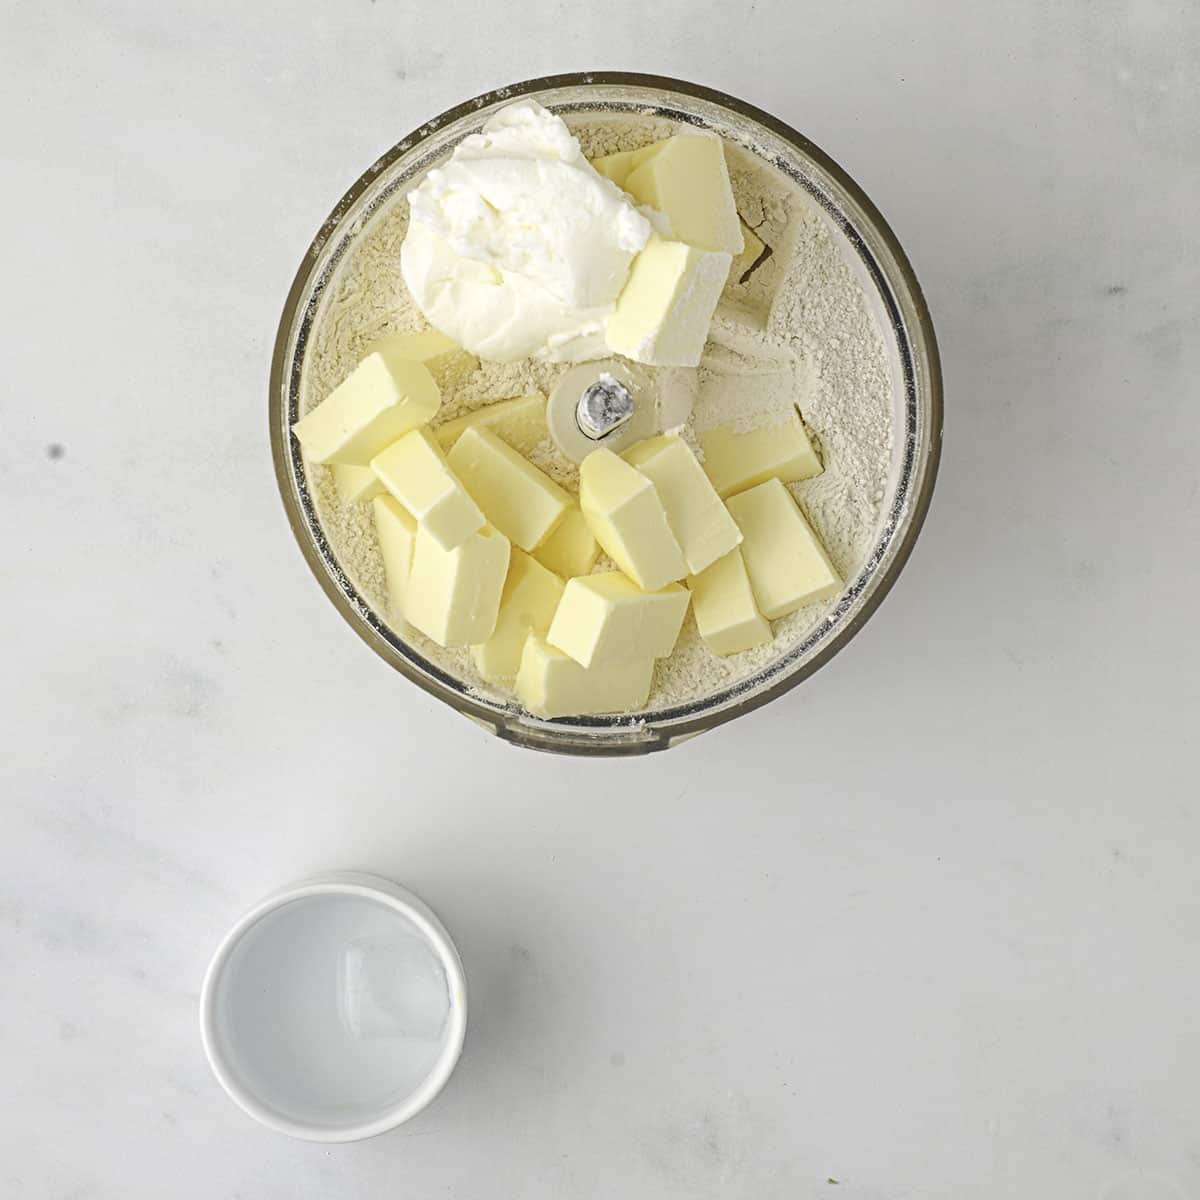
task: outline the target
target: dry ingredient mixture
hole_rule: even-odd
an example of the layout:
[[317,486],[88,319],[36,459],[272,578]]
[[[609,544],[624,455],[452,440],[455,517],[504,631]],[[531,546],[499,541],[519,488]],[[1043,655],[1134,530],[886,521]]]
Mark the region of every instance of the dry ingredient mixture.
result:
[[[789,486],[844,580],[853,580],[872,546],[890,469],[892,442],[891,379],[883,341],[861,288],[813,202],[736,146],[728,146],[727,159],[739,214],[768,248],[753,270],[728,284],[699,369],[643,367],[658,384],[662,417],[699,453],[696,434],[730,421],[746,427],[784,420],[796,403],[825,464],[821,475]],[[409,223],[406,196],[396,195],[358,237],[327,291],[312,331],[301,397],[302,414],[323,401],[380,335],[428,328],[400,277],[400,249]],[[696,700],[753,675],[798,642],[827,615],[836,600],[809,605],[775,623],[773,642],[722,659],[703,643],[690,614],[671,657],[658,661],[646,712]],[[310,465],[310,482],[321,523],[339,563],[377,614],[387,613],[386,586],[370,506],[343,502],[327,466]],[[480,370],[444,392],[439,420],[452,418],[499,400],[538,391],[547,394],[569,365],[528,360],[512,363],[481,362]],[[671,122],[652,118],[610,118],[569,123],[588,157],[642,146],[676,132]],[[468,649],[447,650],[409,628],[403,634],[428,658],[486,697],[510,700],[478,677]],[[577,468],[547,440],[531,459],[570,491],[577,491]]]

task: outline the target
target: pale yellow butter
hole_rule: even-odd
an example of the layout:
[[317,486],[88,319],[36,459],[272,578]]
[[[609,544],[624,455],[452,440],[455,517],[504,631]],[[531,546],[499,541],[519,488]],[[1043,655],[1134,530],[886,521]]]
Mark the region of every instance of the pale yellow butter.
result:
[[372,461],[370,465],[388,490],[418,521],[436,543],[444,550],[452,550],[485,524],[484,515],[450,468],[436,442],[427,430],[421,429],[405,435]]
[[465,430],[448,453],[447,463],[491,524],[523,550],[531,551],[545,541],[570,507],[571,498],[567,492],[491,431],[476,425]]
[[768,642],[772,639],[771,627],[757,608],[741,550],[734,549],[688,581],[696,623],[702,638],[715,654],[723,656],[740,652]]
[[660,141],[634,150],[617,152],[591,159],[591,165],[601,174],[623,188],[629,175],[633,170],[655,154],[665,145],[665,141]]
[[622,185],[636,201],[662,212],[670,220],[672,237],[693,247],[736,255],[743,251],[743,234],[733,195],[721,139],[715,134],[691,132],[674,136],[645,150],[653,150],[626,175]]
[[648,698],[654,669],[654,659],[616,663],[601,667],[585,668],[536,634],[531,634],[526,642],[515,684],[516,695],[532,714],[546,718],[627,712],[641,708]]
[[417,533],[417,522],[394,497],[384,494],[373,499],[373,516],[385,572],[385,578],[390,608],[398,616],[404,619],[413,555]]
[[690,601],[688,590],[674,583],[654,592],[645,592],[618,570],[577,577],[568,581],[547,636],[548,642],[586,667],[668,656],[674,648]]
[[572,504],[552,533],[533,554],[538,561],[564,579],[587,574],[592,570],[600,552],[600,547],[578,504]]
[[720,496],[727,497],[773,478],[787,484],[819,475],[823,468],[798,413],[793,408],[786,420],[779,424],[764,424],[746,431],[740,431],[728,425],[700,433],[699,438],[704,457],[703,468]]
[[434,427],[433,432],[444,450],[449,451],[464,431],[475,426],[489,429],[524,456],[531,456],[549,437],[546,419],[546,397],[538,392],[493,403],[475,411]]
[[773,478],[729,499],[728,508],[745,537],[741,548],[756,603],[764,617],[775,620],[811,603],[838,594],[842,583],[822,546],[786,487],[777,479]]
[[646,364],[693,367],[698,365],[717,304],[729,273],[731,256],[723,252],[713,252],[652,235],[644,248],[633,261],[629,277],[606,326],[605,338],[611,350]]
[[418,524],[405,600],[405,616],[411,624],[444,647],[468,646],[486,642],[494,631],[510,557],[510,543],[503,535],[488,527],[472,534],[454,549],[446,551],[431,535],[424,525]]
[[646,476],[608,450],[601,448],[588,455],[580,465],[580,506],[595,538],[620,569],[645,590],[653,591],[687,576],[687,565],[677,541],[671,531],[665,510],[654,486]]
[[357,466],[345,464],[331,463],[330,470],[336,486],[342,499],[348,503],[365,503],[386,492],[382,482],[369,466]]
[[625,452],[624,457],[653,483],[665,510],[672,531],[681,548],[690,573],[697,574],[738,545],[741,540],[741,534],[689,446],[678,436],[665,435],[643,440]]
[[494,632],[486,642],[472,647],[472,655],[478,671],[487,681],[496,682],[514,676],[518,671],[526,639],[531,632],[544,635],[549,629],[564,590],[563,580],[520,549],[513,548]]
[[390,354],[369,354],[324,401],[294,424],[292,429],[310,461],[321,463],[339,463],[363,466],[400,436],[429,422],[440,406],[440,390],[425,365]]
[[429,369],[442,392],[452,390],[468,375],[478,369],[479,360],[441,332],[432,329],[415,333],[384,335],[371,345],[370,351],[423,363]]

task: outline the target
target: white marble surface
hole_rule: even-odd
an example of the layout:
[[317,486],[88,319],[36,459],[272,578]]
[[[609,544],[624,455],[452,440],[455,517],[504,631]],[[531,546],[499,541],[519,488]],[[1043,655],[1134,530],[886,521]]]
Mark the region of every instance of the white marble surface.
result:
[[[0,836],[0,1196],[65,1200],[515,1197],[1168,1200],[1200,1195],[1200,903],[1197,802],[1200,287],[1194,221],[1200,172],[1200,21],[1187,2],[797,4],[794,0],[577,3],[6,4],[0,11],[3,254],[0,485],[3,536],[3,832]],[[871,193],[910,251],[939,327],[947,383],[947,446],[933,512],[907,574],[855,644],[796,694],[733,726],[650,761],[583,764],[516,753],[406,686],[353,637],[307,575],[274,491],[264,417],[269,348],[283,296],[308,238],[359,170],[426,116],[487,87],[539,73],[607,65],[692,77],[775,111],[836,156]],[[260,894],[307,871],[351,865],[395,876],[428,898],[458,938],[474,988],[474,1021],[462,1066],[437,1106],[398,1133],[346,1148],[303,1145],[261,1130],[226,1101],[203,1063],[195,1022],[198,982],[218,935]]]

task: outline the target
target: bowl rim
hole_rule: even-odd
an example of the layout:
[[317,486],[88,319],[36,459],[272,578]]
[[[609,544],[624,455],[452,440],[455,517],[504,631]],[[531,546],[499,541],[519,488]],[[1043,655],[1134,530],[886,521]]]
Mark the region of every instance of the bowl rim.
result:
[[[667,748],[758,709],[806,680],[849,644],[886,598],[912,553],[929,509],[940,463],[944,417],[943,384],[939,351],[930,312],[918,279],[895,233],[863,189],[831,156],[789,124],[744,100],[701,84],[655,74],[606,70],[562,73],[528,79],[481,93],[424,122],[378,158],[348,189],[321,226],[306,251],[289,290],[277,330],[270,371],[268,422],[276,481],[292,531],[307,564],[328,597],[361,639],[392,667],[421,688],[506,741],[528,748],[575,755],[618,756],[647,753]],[[914,477],[907,502],[908,516],[902,535],[887,545],[890,556],[867,595],[839,631],[804,662],[723,707],[675,718],[653,736],[586,741],[586,729],[597,726],[616,734],[645,727],[645,714],[632,714],[625,721],[576,719],[556,728],[556,721],[523,723],[518,731],[497,715],[497,711],[455,686],[451,676],[428,662],[423,672],[402,658],[382,652],[379,631],[357,611],[338,586],[313,539],[289,472],[289,441],[282,422],[275,420],[277,398],[282,394],[289,365],[288,342],[314,270],[327,243],[346,214],[381,173],[437,129],[492,105],[547,91],[592,85],[649,88],[671,91],[710,103],[757,123],[806,156],[835,181],[867,218],[873,233],[884,244],[911,303],[928,406],[928,448]]]
[[[206,970],[199,1007],[202,1045],[209,1065],[225,1092],[244,1112],[275,1131],[303,1140],[327,1143],[349,1142],[377,1136],[411,1119],[428,1106],[446,1085],[462,1053],[467,1025],[467,984],[463,965],[450,935],[432,910],[417,896],[390,880],[366,872],[334,871],[296,882],[271,893],[242,915],[223,937]],[[351,896],[371,900],[397,912],[419,931],[435,951],[446,975],[450,1003],[443,1046],[430,1072],[411,1093],[370,1119],[339,1127],[312,1124],[284,1115],[246,1087],[224,1052],[217,1030],[216,992],[233,951],[251,929],[269,915],[294,902],[320,896]]]

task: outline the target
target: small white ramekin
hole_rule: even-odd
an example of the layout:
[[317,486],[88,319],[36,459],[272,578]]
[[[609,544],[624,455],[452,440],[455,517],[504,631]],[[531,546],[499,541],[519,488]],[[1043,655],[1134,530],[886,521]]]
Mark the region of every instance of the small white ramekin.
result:
[[[273,1130],[298,1138],[322,1142],[347,1142],[368,1138],[397,1127],[427,1107],[445,1086],[460,1057],[465,1036],[467,1016],[466,978],[459,955],[446,929],[425,903],[407,890],[384,878],[361,872],[342,871],[323,874],[276,891],[245,914],[223,938],[206,972],[200,1001],[201,1034],[205,1053],[216,1077],[227,1093],[245,1112]],[[287,904],[320,896],[361,898],[394,910],[409,930],[424,939],[444,970],[448,988],[449,1010],[441,1047],[429,1073],[404,1098],[371,1114],[368,1118],[339,1125],[306,1123],[293,1117],[250,1089],[228,1051],[229,1040],[221,1036],[218,995],[236,947],[255,925]]]

